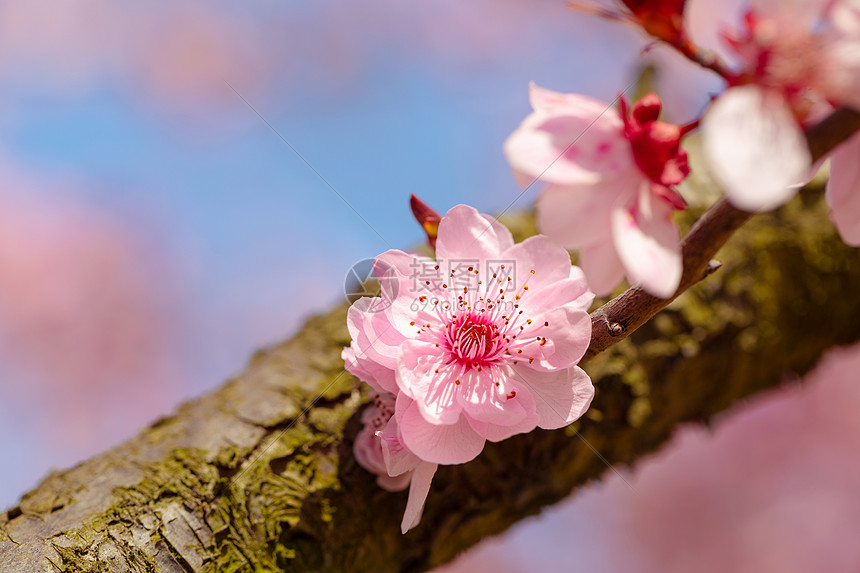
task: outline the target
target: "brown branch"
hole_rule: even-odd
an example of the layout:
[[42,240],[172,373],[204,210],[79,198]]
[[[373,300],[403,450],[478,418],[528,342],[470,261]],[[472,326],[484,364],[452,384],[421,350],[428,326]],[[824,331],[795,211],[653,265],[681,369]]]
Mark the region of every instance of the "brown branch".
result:
[[[630,464],[663,444],[680,422],[705,421],[749,394],[780,384],[788,373],[803,374],[830,346],[860,340],[860,250],[848,248],[836,236],[819,193],[799,198],[779,211],[754,218],[727,245],[720,280],[703,283],[638,331],[636,344],[627,341],[594,358],[586,367],[598,390],[590,410],[573,428],[552,432],[538,431],[486,446],[482,455],[468,464],[439,468],[420,526],[402,537],[399,526],[407,494],[385,492],[355,461],[350,447],[359,427],[363,403],[358,381],[343,373],[342,347],[349,342],[344,305],[310,321],[293,339],[256,354],[246,371],[220,388],[190,402],[120,446],[69,469],[55,471],[6,512],[0,512],[0,573],[85,573],[106,571],[200,573],[252,571],[309,571],[395,573],[424,571],[450,559],[459,551],[568,495],[573,488],[600,477],[610,464]],[[533,224],[524,218],[515,234],[522,237]],[[602,457],[574,437],[576,430]]]
[[734,78],[735,74],[725,63],[716,52],[700,47],[684,36],[679,38],[677,42],[666,42],[671,46],[692,62],[704,68],[712,71],[723,78],[728,81]]
[[814,162],[820,160],[838,145],[846,140],[860,128],[860,113],[850,108],[840,108],[835,111],[818,123],[807,130],[807,139]]
[[683,272],[680,284],[675,294],[670,299],[662,299],[649,294],[639,287],[634,287],[609,301],[592,313],[592,340],[584,359],[590,358],[622,340],[649,320],[681,294],[716,270],[719,265],[711,259],[738,228],[742,226],[753,214],[734,209],[724,198],[706,212],[696,223],[682,242]]
[[[736,209],[723,198],[709,209],[694,225],[682,241],[683,274],[678,289],[670,299],[663,299],[650,295],[638,287],[631,288],[592,312],[592,340],[584,359],[590,358],[612,346],[632,333],[692,286],[704,279],[718,268],[719,264],[711,260],[727,241],[753,214]],[[847,108],[840,108],[807,131],[807,139],[814,161],[818,161],[860,128],[860,113]]]

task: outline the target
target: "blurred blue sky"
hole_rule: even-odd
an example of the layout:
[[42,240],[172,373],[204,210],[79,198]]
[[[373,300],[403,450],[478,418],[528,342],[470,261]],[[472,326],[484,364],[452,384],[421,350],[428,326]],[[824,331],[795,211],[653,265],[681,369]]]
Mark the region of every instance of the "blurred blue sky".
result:
[[[35,182],[43,199],[59,198],[99,209],[133,232],[167,265],[170,289],[174,342],[182,374],[169,390],[170,401],[199,394],[240,370],[253,349],[289,336],[304,315],[323,310],[341,297],[342,279],[351,264],[392,247],[403,248],[421,242],[421,232],[408,211],[408,195],[414,192],[442,212],[458,203],[469,203],[488,213],[531,204],[535,190],[521,196],[502,154],[502,142],[528,112],[528,82],[612,99],[631,79],[637,39],[631,31],[572,13],[559,2],[481,2],[469,7],[450,2],[411,11],[380,0],[362,10],[333,2],[280,4],[259,1],[238,9],[225,3],[184,2],[124,8],[93,0],[86,4],[91,17],[114,29],[104,37],[70,13],[53,13],[46,48],[35,27],[6,41],[17,57],[0,62],[0,162]],[[14,417],[20,440],[5,452],[18,462],[0,469],[0,500],[10,503],[52,465],[67,464],[129,436],[140,424],[165,412],[140,410],[99,427],[91,442],[58,449],[40,418]],[[25,30],[52,8],[21,4],[6,8],[6,26]],[[365,223],[232,92],[231,85],[363,216]],[[0,389],[20,385],[15,368],[0,369]],[[4,406],[19,413],[28,407],[11,393]],[[38,404],[38,379],[28,400]],[[111,382],[117,389],[133,382],[119,378]],[[88,416],[97,419],[105,412],[94,409]],[[213,18],[212,30],[198,28]]]

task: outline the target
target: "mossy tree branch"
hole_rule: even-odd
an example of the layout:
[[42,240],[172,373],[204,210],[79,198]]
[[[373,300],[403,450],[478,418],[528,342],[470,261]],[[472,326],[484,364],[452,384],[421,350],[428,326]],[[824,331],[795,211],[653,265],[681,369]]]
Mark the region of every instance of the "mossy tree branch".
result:
[[[255,355],[245,373],[211,393],[182,405],[174,415],[161,419],[124,444],[68,470],[53,472],[0,518],[0,572],[97,571],[422,571],[451,559],[458,552],[557,501],[608,469],[572,432],[577,431],[613,465],[629,465],[664,442],[679,423],[708,420],[738,400],[808,370],[829,346],[860,340],[860,255],[836,238],[819,191],[807,191],[781,211],[757,217],[741,229],[719,255],[724,262],[716,277],[698,284],[624,341],[591,359],[586,366],[598,389],[590,412],[572,428],[552,432],[540,431],[488,446],[482,456],[466,465],[440,468],[420,526],[403,537],[398,530],[406,494],[385,492],[354,462],[350,444],[359,427],[358,413],[366,400],[357,381],[344,372],[339,350],[348,343],[344,306],[311,320],[293,339]],[[521,218],[519,238],[531,223]]]

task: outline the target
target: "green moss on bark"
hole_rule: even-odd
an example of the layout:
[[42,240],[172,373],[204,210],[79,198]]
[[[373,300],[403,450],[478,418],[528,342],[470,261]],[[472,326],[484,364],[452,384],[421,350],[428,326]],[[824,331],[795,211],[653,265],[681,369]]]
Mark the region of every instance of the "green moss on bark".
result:
[[[589,414],[567,430],[537,432],[488,446],[479,458],[465,465],[439,469],[421,525],[404,537],[398,531],[406,494],[383,492],[352,458],[351,441],[358,431],[363,395],[356,380],[344,373],[339,351],[348,341],[344,306],[311,320],[294,339],[254,355],[247,371],[218,390],[180,407],[174,416],[160,420],[128,443],[71,469],[51,475],[0,520],[0,570],[5,571],[335,571],[421,571],[449,560],[458,552],[557,501],[607,470],[606,465],[576,435],[576,431],[614,465],[628,464],[663,444],[679,422],[705,421],[747,395],[775,385],[786,376],[805,373],[828,347],[860,339],[860,257],[835,237],[819,194],[807,193],[779,212],[755,218],[719,255],[724,267],[625,341],[585,364],[598,390]],[[529,217],[517,216],[514,232],[519,238],[534,231]]]

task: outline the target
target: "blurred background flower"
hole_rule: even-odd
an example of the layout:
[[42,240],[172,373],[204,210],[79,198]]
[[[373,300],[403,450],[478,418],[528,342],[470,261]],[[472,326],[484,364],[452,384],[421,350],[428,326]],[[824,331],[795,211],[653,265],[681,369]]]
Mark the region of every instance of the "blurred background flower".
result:
[[[374,0],[359,3],[198,0],[159,0],[137,5],[98,0],[62,4],[45,0],[9,0],[0,4],[0,428],[1,432],[0,503],[9,505],[51,467],[68,465],[121,441],[180,401],[215,387],[241,368],[253,350],[289,336],[304,317],[342,299],[343,277],[354,262],[424,240],[408,209],[411,191],[441,212],[462,201],[490,213],[532,203],[536,189],[521,194],[502,155],[502,143],[528,112],[528,82],[610,101],[630,83],[645,60],[659,60],[667,119],[685,123],[700,111],[719,83],[659,49],[643,50],[647,43],[632,30],[570,12],[561,0],[485,0],[414,3]],[[712,556],[747,530],[760,543],[779,543],[787,521],[814,508],[818,523],[851,525],[850,506],[809,502],[804,492],[824,498],[823,484],[856,470],[850,463],[800,471],[822,459],[813,450],[826,436],[773,446],[749,440],[783,420],[798,432],[797,408],[837,408],[846,417],[851,409],[847,394],[832,406],[807,398],[823,389],[761,399],[798,402],[792,415],[771,407],[770,419],[742,432],[749,444],[742,452],[768,451],[749,490],[735,498],[741,458],[728,458],[707,480],[708,491],[677,487],[677,480],[702,481],[687,465],[720,456],[706,453],[736,421],[728,415],[712,440],[705,431],[690,429],[636,473],[637,497],[611,479],[465,557],[472,570],[570,570],[571,554],[583,571],[654,570],[660,562],[690,568],[682,555]],[[787,498],[786,504],[752,504],[703,521],[698,542],[683,524],[695,520],[683,507],[719,511],[727,504],[691,505],[702,498],[750,500],[768,488]],[[323,182],[231,89],[240,93],[328,182]],[[828,432],[846,431],[833,413]],[[814,550],[832,550],[822,537]],[[675,539],[685,539],[681,557]],[[752,406],[736,417],[752,417]]]

